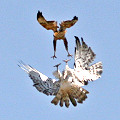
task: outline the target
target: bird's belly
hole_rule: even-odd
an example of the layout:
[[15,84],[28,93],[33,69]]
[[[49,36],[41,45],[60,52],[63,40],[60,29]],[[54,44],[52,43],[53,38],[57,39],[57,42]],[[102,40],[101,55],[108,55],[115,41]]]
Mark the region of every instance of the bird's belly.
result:
[[54,33],[54,37],[57,39],[63,39],[65,35],[65,34],[64,30],[63,32],[56,32]]

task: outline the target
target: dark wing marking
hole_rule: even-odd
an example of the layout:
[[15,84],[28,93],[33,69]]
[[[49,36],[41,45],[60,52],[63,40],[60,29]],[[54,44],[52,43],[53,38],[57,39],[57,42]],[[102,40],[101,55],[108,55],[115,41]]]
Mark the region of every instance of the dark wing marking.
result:
[[82,67],[83,68],[87,68],[92,61],[94,60],[96,55],[95,54],[90,47],[89,48],[85,42],[84,42],[83,38],[81,38],[82,44],[80,42],[79,38],[75,36],[76,41],[75,54],[75,60],[74,67],[77,68]]
[[101,75],[103,71],[103,69],[102,62],[97,62],[99,63],[96,63],[88,67],[88,69],[91,75],[91,79],[94,80],[96,80],[101,77]]
[[[95,54],[90,47],[89,48],[85,42],[84,41],[82,37],[81,40],[82,43],[81,44],[79,38],[75,36],[76,40],[75,55],[75,59],[74,68],[75,72],[79,79],[81,75],[80,76],[77,72],[81,70],[81,74],[83,75],[83,79],[85,83],[83,84],[87,84],[89,80],[90,81],[97,80],[99,78],[100,78],[103,71],[102,66],[102,62],[99,62],[90,66],[90,62],[91,64],[92,62],[95,58],[96,55]],[[81,80],[82,82],[82,79]]]
[[22,66],[19,65],[19,67],[20,67],[27,72],[29,76],[32,80],[34,84],[33,85],[38,91],[43,93],[47,95],[56,95],[59,89],[60,85],[59,81],[56,81],[44,75],[40,72],[28,65],[25,65],[22,61],[22,64],[20,61],[20,63]]

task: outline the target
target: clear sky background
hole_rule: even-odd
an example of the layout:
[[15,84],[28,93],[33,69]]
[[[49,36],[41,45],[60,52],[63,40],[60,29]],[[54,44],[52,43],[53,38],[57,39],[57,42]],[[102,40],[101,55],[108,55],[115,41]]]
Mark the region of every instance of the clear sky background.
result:
[[[120,119],[120,36],[120,1],[118,0],[52,0],[9,0],[10,1],[1,0],[0,3],[0,120],[19,120],[17,119],[26,120],[92,120],[116,120]],[[41,72],[50,77],[53,78],[52,72],[56,69],[53,66],[58,63],[63,63],[60,67],[61,72],[64,69],[65,63],[62,62],[63,59],[67,59],[67,52],[66,52],[62,41],[58,41],[57,46],[57,50],[56,54],[58,58],[54,60],[50,58],[53,54],[53,31],[48,31],[41,26],[39,24],[36,19],[36,15],[38,10],[42,11],[44,16],[49,20],[55,20],[59,22],[66,20],[72,19],[74,15],[78,16],[79,20],[74,26],[67,30],[66,36],[68,40],[69,44],[69,50],[71,54],[74,54],[74,50],[75,42],[74,36],[83,37],[85,41],[93,50],[97,55],[94,63],[102,60],[103,64],[104,71],[101,78],[96,81],[92,82],[83,88],[86,88],[90,93],[87,100],[82,104],[78,104],[77,107],[70,106],[69,108],[57,106],[55,106],[50,102],[54,98],[50,96],[49,97],[39,92],[32,86],[33,84],[32,80],[28,76],[28,75],[17,66],[19,60],[23,60],[27,64],[29,64]],[[74,59],[70,59],[69,66],[73,68]]]

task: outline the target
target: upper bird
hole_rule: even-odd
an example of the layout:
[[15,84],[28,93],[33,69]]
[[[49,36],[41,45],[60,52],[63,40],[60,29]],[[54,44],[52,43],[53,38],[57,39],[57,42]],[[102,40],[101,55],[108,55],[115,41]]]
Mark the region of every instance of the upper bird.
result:
[[60,23],[60,29],[57,25],[57,21],[47,21],[42,14],[42,12],[38,11],[37,16],[37,20],[40,24],[41,25],[48,30],[53,30],[54,34],[53,36],[54,36],[53,42],[54,50],[54,55],[52,57],[53,59],[56,58],[56,46],[57,40],[58,40],[62,39],[64,43],[66,51],[68,52],[68,56],[72,56],[68,51],[68,44],[67,40],[65,36],[66,32],[66,28],[70,28],[71,27],[78,21],[78,17],[74,16],[72,20],[70,20],[64,21]]
[[59,71],[58,67],[60,64],[53,66],[58,68],[57,69],[57,70],[53,72],[53,75],[59,80],[52,79],[44,75],[40,72],[28,65],[26,65],[22,62],[21,64],[24,66],[18,66],[20,67],[28,73],[30,78],[32,79],[34,84],[33,85],[38,91],[43,93],[47,95],[53,95],[55,96],[53,100],[50,102],[56,105],[59,103],[62,108],[64,102],[66,107],[69,107],[69,100],[75,106],[77,105],[77,101],[79,103],[83,103],[83,102],[87,97],[87,95],[89,92],[83,88],[82,87],[82,86],[87,85],[89,81],[93,81],[96,80],[101,77],[102,71],[102,62],[99,62],[92,65],[90,65],[95,58],[96,55],[94,53],[91,48],[87,46],[85,42],[84,42],[82,37],[81,39],[81,44],[78,37],[75,37],[76,39],[75,56],[74,69],[71,69],[68,65],[68,60],[65,60],[66,64],[65,68],[62,73]]

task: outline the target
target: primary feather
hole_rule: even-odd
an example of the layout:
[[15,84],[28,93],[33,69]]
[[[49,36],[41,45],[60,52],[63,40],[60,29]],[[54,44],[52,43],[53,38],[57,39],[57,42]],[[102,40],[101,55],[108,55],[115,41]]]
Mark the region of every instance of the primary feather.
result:
[[91,48],[87,46],[82,37],[81,39],[82,43],[80,43],[80,41],[78,37],[75,37],[76,41],[75,54],[75,58],[74,69],[69,68],[68,64],[68,60],[64,61],[66,64],[65,68],[62,73],[59,71],[58,66],[61,64],[59,64],[54,67],[57,67],[57,70],[53,72],[53,75],[59,80],[57,81],[48,77],[44,75],[40,72],[28,65],[26,65],[22,62],[19,63],[22,65],[19,65],[23,70],[27,72],[29,76],[33,81],[33,85],[38,91],[43,93],[47,95],[53,95],[55,96],[51,102],[52,103],[56,105],[59,103],[59,104],[61,107],[65,104],[66,107],[69,107],[71,100],[71,103],[75,106],[77,105],[77,101],[79,103],[83,103],[87,97],[87,95],[89,92],[83,88],[82,87],[82,86],[87,85],[89,81],[93,81],[101,77],[102,71],[102,62],[99,62],[92,65],[90,65],[93,60],[94,60],[96,55],[94,53]]
[[52,57],[53,59],[56,58],[56,48],[57,40],[58,40],[62,39],[64,43],[65,48],[68,54],[68,56],[72,56],[68,51],[68,42],[65,36],[66,32],[67,32],[66,29],[71,27],[78,21],[78,17],[74,16],[72,20],[69,20],[63,21],[60,23],[60,27],[57,26],[57,21],[50,21],[46,20],[42,13],[43,12],[38,11],[37,16],[37,20],[40,24],[42,26],[46,29],[49,30],[53,30],[54,34],[53,37],[54,35],[53,43],[54,51],[54,55]]
[[25,71],[27,72],[29,76],[33,81],[33,85],[38,91],[43,93],[47,95],[56,95],[59,89],[60,84],[59,81],[54,80],[56,79],[52,79],[46,76],[40,72],[28,65],[26,65],[22,62],[19,63],[22,64],[18,66],[20,67]]

